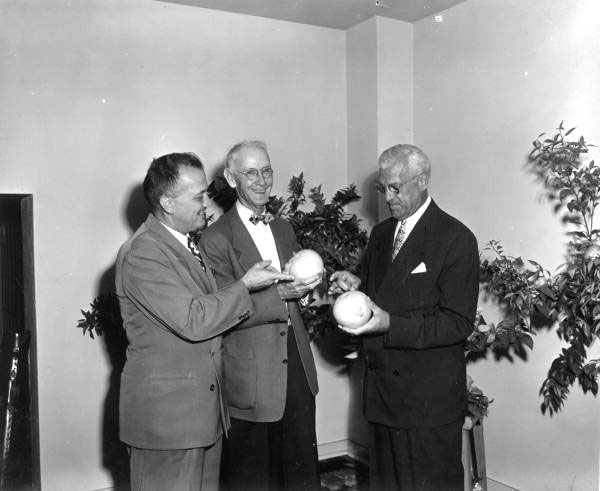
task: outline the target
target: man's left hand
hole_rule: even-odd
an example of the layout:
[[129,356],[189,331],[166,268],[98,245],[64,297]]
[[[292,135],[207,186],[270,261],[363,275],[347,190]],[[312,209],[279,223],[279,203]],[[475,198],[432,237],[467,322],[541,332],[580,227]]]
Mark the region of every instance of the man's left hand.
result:
[[290,282],[281,282],[276,285],[280,296],[284,300],[295,300],[300,298],[312,291],[322,282],[322,275],[315,275],[315,276],[302,280],[296,279]]
[[353,336],[367,335],[382,334],[388,332],[390,327],[390,316],[388,312],[379,307],[369,298],[367,298],[367,303],[373,313],[371,319],[364,325],[358,328],[351,328],[341,325],[337,325],[341,330]]

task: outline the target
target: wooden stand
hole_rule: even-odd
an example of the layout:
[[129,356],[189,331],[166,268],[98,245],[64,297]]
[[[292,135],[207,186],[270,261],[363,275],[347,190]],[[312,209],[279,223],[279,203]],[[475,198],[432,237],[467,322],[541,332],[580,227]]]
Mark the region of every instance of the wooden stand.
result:
[[472,426],[472,430],[463,430],[463,451],[462,455],[463,467],[465,471],[464,487],[465,491],[487,491],[487,482],[484,443],[483,426],[481,420]]

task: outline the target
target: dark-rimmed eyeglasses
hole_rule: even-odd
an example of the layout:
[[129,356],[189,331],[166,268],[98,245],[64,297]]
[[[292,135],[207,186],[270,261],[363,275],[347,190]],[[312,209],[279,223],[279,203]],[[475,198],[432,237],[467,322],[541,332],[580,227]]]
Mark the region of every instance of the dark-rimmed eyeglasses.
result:
[[396,195],[400,193],[403,187],[419,178],[425,172],[421,172],[421,173],[406,181],[402,183],[397,183],[389,184],[385,185],[380,183],[375,184],[375,187],[378,193],[385,194],[387,190]]

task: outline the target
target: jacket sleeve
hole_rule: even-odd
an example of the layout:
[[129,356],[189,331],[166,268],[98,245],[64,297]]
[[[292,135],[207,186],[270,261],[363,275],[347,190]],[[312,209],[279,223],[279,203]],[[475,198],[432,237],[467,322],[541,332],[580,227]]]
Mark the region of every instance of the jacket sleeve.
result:
[[479,257],[476,239],[470,231],[466,230],[456,235],[448,247],[445,260],[436,283],[439,294],[437,304],[427,309],[409,311],[400,315],[390,315],[390,329],[384,337],[385,348],[418,349],[425,349],[453,345],[463,342],[472,332],[476,311],[479,287]]
[[[201,246],[211,265],[214,269],[214,274],[219,287],[229,286],[243,276],[244,271],[229,240],[222,233],[214,232],[210,234],[203,234],[201,238]],[[283,301],[278,293],[275,285],[250,293],[250,297],[253,307],[253,314],[238,325],[235,329],[243,329],[270,323],[287,322],[287,312]]]
[[190,279],[181,278],[181,264],[174,264],[170,257],[151,242],[144,242],[128,251],[121,262],[121,292],[128,299],[145,315],[163,327],[190,341],[202,341],[221,334],[249,316],[252,311],[252,305],[247,288],[241,281],[233,282],[213,293],[201,293],[199,287],[196,289],[189,286]]

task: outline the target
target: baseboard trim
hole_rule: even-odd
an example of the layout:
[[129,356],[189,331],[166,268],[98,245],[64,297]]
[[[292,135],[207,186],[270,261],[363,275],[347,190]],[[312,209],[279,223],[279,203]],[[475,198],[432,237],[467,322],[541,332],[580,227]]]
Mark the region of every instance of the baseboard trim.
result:
[[487,478],[488,484],[488,491],[521,491],[520,489],[514,486],[495,479],[488,476]]
[[368,463],[368,449],[365,447],[349,439],[345,439],[318,445],[318,452],[319,460],[323,460],[344,455],[347,455],[355,459],[364,463]]

